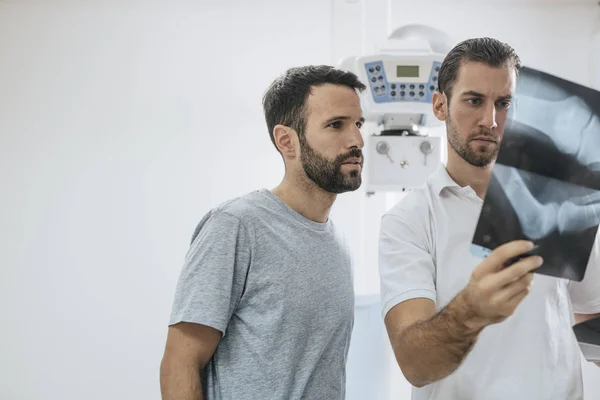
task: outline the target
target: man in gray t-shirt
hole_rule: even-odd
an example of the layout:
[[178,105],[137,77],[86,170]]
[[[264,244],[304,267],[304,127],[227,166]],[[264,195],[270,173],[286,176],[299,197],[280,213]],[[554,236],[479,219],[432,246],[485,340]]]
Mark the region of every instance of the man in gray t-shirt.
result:
[[345,367],[354,319],[354,298],[351,255],[346,241],[330,219],[329,214],[337,194],[358,189],[361,183],[363,141],[360,131],[363,121],[358,93],[366,88],[354,74],[326,66],[310,66],[290,69],[270,86],[263,100],[265,115],[271,139],[283,158],[286,172],[282,183],[273,190],[262,189],[228,201],[209,211],[197,226],[177,285],[160,377],[162,400],[220,399],[226,400],[261,399],[345,399]]

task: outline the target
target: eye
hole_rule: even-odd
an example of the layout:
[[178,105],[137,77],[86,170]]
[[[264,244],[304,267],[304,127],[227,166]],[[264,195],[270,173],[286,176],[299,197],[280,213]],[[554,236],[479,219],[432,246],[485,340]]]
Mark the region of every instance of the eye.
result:
[[510,101],[501,101],[500,103],[499,101],[499,106],[503,108],[509,108],[511,104]]
[[360,130],[362,128],[363,124],[362,122],[357,122],[356,125]]
[[341,129],[343,126],[343,122],[341,121],[335,121],[328,125],[330,127],[334,129]]
[[473,105],[480,105],[481,103],[481,99],[477,98],[471,98],[473,99],[469,99],[466,101]]

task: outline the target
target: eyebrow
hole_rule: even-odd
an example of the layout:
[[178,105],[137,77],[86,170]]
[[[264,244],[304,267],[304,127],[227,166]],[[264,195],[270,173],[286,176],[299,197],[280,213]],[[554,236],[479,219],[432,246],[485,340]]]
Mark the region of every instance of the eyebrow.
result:
[[[347,116],[337,116],[330,118],[324,122],[326,123],[324,124],[329,124],[335,121],[342,120],[348,120],[352,119],[351,117]],[[366,118],[362,117],[358,120],[362,123],[364,123]]]
[[[485,95],[475,91],[467,91],[462,94],[462,96],[472,96],[476,97],[481,98],[485,97]],[[506,96],[501,96],[497,99],[500,100],[510,100],[512,99],[512,95],[504,95]]]

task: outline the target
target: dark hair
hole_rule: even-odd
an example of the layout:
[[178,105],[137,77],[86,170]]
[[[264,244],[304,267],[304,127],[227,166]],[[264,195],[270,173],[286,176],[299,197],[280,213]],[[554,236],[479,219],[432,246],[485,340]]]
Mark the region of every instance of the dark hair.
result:
[[518,74],[521,67],[521,62],[519,57],[513,48],[507,44],[495,39],[487,37],[481,38],[474,38],[463,41],[458,44],[448,53],[440,67],[438,78],[438,91],[450,97],[453,84],[456,82],[460,66],[469,61],[484,63],[492,67],[498,67],[513,66]]
[[298,133],[299,137],[303,137],[306,124],[306,101],[311,92],[312,87],[327,84],[342,85],[361,92],[367,88],[354,73],[342,70],[327,65],[311,66],[290,68],[272,83],[263,97],[263,106],[266,122],[271,139],[276,148],[273,132],[274,127],[279,124],[287,126],[293,129]]

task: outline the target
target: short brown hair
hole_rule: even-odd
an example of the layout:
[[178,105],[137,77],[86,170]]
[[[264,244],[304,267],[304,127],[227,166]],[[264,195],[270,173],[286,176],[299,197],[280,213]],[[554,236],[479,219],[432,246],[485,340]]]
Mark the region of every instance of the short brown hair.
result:
[[465,40],[456,45],[446,56],[440,68],[438,76],[438,91],[445,94],[450,97],[453,85],[457,79],[460,66],[469,61],[484,63],[492,67],[496,67],[513,66],[518,74],[521,67],[521,62],[519,57],[513,48],[507,44],[496,39],[487,37],[475,38]]
[[310,94],[313,87],[328,84],[341,85],[355,90],[360,93],[367,88],[354,73],[326,65],[311,65],[301,67],[291,68],[273,82],[266,92],[263,98],[263,105],[265,118],[271,140],[275,146],[273,130],[277,124],[288,126],[297,131],[299,138],[303,138],[306,122],[306,101]]

